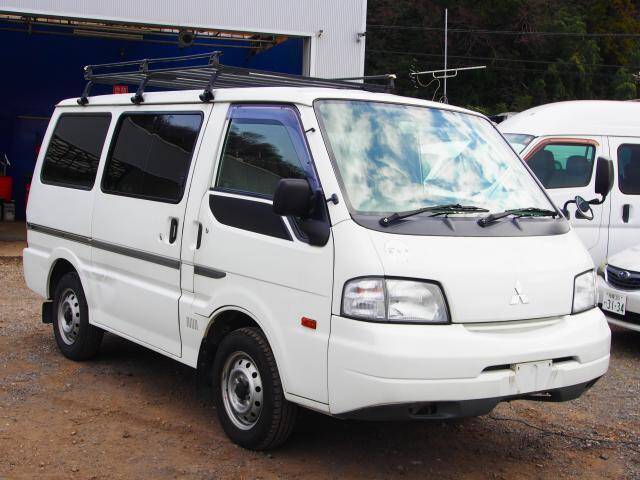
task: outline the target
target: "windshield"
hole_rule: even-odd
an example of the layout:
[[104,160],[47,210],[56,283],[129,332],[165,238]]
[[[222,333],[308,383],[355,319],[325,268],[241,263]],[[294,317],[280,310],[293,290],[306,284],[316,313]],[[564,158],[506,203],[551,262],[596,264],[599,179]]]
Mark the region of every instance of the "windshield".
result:
[[529,144],[535,137],[533,135],[504,133],[504,136],[508,141],[516,152],[520,154]]
[[478,116],[432,108],[366,101],[336,100],[316,101],[316,109],[334,157],[349,204],[354,213],[369,214],[406,211],[432,205],[451,204],[472,205],[496,212],[508,209],[535,207],[548,209],[553,207],[525,167],[488,120]]

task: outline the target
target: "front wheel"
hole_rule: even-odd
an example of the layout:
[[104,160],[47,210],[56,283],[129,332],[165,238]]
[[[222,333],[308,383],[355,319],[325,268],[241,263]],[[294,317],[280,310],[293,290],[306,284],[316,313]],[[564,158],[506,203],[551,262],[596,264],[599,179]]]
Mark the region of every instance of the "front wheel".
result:
[[256,450],[265,450],[274,448],[285,442],[292,430],[296,419],[297,407],[285,399],[273,352],[261,331],[256,328],[243,328],[232,332],[223,339],[217,350],[213,366],[214,392],[214,399],[219,419],[225,432],[232,441],[245,448]]

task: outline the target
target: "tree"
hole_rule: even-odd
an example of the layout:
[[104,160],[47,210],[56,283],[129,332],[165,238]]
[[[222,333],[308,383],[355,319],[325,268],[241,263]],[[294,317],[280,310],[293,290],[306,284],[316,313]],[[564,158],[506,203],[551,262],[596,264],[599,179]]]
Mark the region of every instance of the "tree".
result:
[[458,77],[449,81],[448,97],[452,104],[477,107],[493,113],[508,110],[517,110],[551,101],[607,98],[628,99],[637,97],[636,83],[632,73],[640,71],[640,12],[634,0],[501,0],[460,0],[455,2],[440,0],[369,0],[366,69],[367,74],[394,72],[399,74],[398,91],[402,94],[437,100],[442,94],[442,89],[436,90],[438,84],[425,77],[417,89],[411,82],[407,73],[413,68],[420,70],[443,68],[443,13],[446,5],[449,9],[449,66],[487,65],[487,70],[461,73]]

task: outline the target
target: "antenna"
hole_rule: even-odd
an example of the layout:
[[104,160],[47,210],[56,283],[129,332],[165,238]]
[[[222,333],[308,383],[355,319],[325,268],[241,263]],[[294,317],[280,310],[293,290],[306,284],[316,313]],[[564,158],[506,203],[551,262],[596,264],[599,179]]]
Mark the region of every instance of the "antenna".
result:
[[[427,87],[431,84],[424,85],[418,78],[422,75],[427,75],[431,74],[433,78],[432,82],[438,79],[438,83],[436,89],[436,93],[440,85],[439,80],[443,79],[443,95],[440,100],[443,103],[448,103],[447,83],[447,79],[457,77],[459,71],[486,69],[486,65],[454,68],[448,68],[448,9],[445,7],[444,45],[444,68],[441,70],[434,70],[415,72],[411,71],[409,75],[411,79],[416,87]],[[434,100],[436,94],[434,93]]]
[[[445,8],[445,16],[444,39],[444,71],[448,70],[447,69],[448,57],[448,10],[449,9]],[[448,103],[447,90],[447,76],[444,77],[444,84],[443,88],[444,90],[443,99],[444,103]]]

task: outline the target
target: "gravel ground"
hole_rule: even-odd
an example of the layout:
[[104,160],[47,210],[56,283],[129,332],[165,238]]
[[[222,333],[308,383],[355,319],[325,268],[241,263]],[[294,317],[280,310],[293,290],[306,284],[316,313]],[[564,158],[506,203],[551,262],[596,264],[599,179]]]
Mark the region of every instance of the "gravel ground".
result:
[[22,277],[20,257],[0,257],[0,478],[81,478],[85,479],[180,478],[205,479],[228,478],[401,478],[484,479],[595,478],[640,479],[640,334],[614,330],[612,363],[608,374],[580,400],[562,404],[519,401],[500,405],[490,416],[443,423],[376,423],[341,421],[304,411],[288,444],[270,454],[247,452],[229,443],[217,421],[211,404],[197,396],[194,370],[117,337],[107,334],[98,359],[78,364],[65,359],[56,349],[50,326],[40,324],[40,299],[26,288]]

